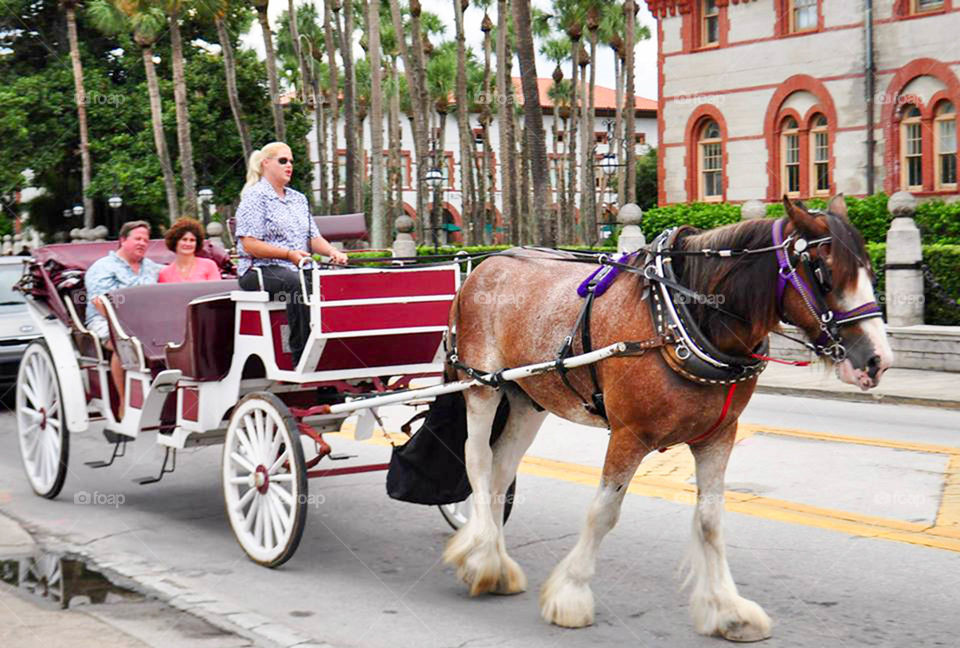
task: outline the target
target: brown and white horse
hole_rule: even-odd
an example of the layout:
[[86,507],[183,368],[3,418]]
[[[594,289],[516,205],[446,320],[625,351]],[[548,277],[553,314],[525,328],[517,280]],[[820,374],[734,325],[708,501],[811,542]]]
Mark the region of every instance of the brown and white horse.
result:
[[[554,371],[504,387],[511,408],[506,428],[492,449],[488,439],[501,394],[489,387],[476,387],[465,393],[469,433],[466,445],[466,465],[473,493],[471,518],[448,543],[443,558],[458,569],[458,576],[469,585],[471,596],[487,592],[518,593],[526,589],[525,573],[506,551],[502,524],[505,495],[522,458],[548,413],[584,424],[611,429],[601,480],[576,545],[553,571],[541,590],[540,605],[543,618],[559,626],[580,627],[593,623],[594,603],[590,585],[599,544],[616,523],[627,487],[643,457],[658,448],[688,442],[696,461],[698,496],[688,559],[691,612],[696,631],[744,642],[769,637],[772,621],[758,604],[739,595],[727,564],[721,525],[725,471],[740,416],[755,389],[756,377],[738,387],[723,423],[705,439],[727,400],[727,386],[695,383],[676,374],[655,350],[636,357],[611,357],[595,365],[609,421],[590,413]],[[463,284],[451,319],[461,363],[487,372],[552,359],[576,319],[582,302],[575,291],[589,270],[577,263],[559,263],[540,251],[520,250],[509,256],[491,258],[478,267]],[[745,357],[785,318],[797,324],[811,341],[823,336],[822,324],[794,283],[787,286],[778,305],[779,256],[772,252],[731,258],[684,257],[677,276],[682,284],[716,300],[744,321],[704,308],[695,309],[700,327],[719,351]],[[874,300],[869,263],[861,236],[848,221],[842,195],[830,201],[827,213],[815,213],[787,201],[782,233],[789,241],[831,238],[807,252],[827,263],[833,286],[824,299],[831,312],[856,312]],[[594,349],[620,341],[651,339],[656,331],[638,274],[621,276],[593,306],[591,325]],[[847,354],[836,366],[839,379],[865,389],[875,386],[893,358],[882,320],[875,317],[842,324],[838,330]],[[685,237],[680,244],[684,250],[760,248],[775,244],[770,220],[747,221]],[[583,395],[593,392],[593,382],[586,367],[570,371],[569,379]],[[797,269],[807,285],[816,281],[807,265]]]

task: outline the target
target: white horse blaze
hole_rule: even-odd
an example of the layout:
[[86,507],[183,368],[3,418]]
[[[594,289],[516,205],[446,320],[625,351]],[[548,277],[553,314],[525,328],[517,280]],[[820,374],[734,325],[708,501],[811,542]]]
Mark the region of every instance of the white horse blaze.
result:
[[[876,380],[870,378],[866,371],[854,368],[851,362],[848,358],[837,366],[837,375],[844,382],[858,386],[865,390],[876,386],[882,373],[892,365],[894,356],[887,337],[885,324],[880,316],[859,321],[859,325],[866,338],[872,346],[873,354],[879,357],[879,369]],[[848,311],[875,300],[875,296],[870,279],[865,268],[860,268],[855,287],[842,296],[839,303],[842,311]]]

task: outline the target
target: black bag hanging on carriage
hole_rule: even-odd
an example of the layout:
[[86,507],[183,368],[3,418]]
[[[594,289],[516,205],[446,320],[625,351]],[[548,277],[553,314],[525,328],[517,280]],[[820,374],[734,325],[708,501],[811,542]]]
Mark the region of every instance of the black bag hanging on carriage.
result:
[[[387,492],[389,497],[406,502],[430,505],[451,504],[465,500],[472,493],[465,467],[465,444],[467,437],[467,420],[465,399],[461,392],[439,395],[430,406],[422,425],[404,445],[393,448],[387,476]],[[498,406],[491,435],[491,446],[504,430],[509,410],[508,400],[504,397]]]

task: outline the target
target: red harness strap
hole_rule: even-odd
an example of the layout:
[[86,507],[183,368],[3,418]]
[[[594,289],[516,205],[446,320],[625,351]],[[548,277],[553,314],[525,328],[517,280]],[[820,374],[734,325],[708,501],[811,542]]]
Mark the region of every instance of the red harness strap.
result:
[[[724,421],[729,411],[737,385],[737,383],[732,383],[728,391],[725,402],[719,417],[713,425],[704,433],[690,440],[686,441],[687,445],[695,444],[705,440],[711,436],[721,425]],[[668,448],[663,446],[658,452],[665,452]]]
[[808,366],[812,363],[809,361],[797,361],[787,360],[756,354],[751,354],[751,357],[765,361],[794,366]]

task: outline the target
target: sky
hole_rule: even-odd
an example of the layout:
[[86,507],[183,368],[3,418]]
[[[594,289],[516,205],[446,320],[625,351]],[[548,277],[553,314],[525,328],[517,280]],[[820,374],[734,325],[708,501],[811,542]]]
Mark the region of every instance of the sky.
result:
[[[638,24],[645,25],[650,29],[651,39],[638,43],[635,55],[636,91],[639,96],[657,100],[657,56],[656,23],[644,2],[639,2]],[[481,10],[471,4],[465,14],[465,27],[467,46],[473,49],[482,58],[483,35],[479,27],[483,15]],[[438,15],[448,28],[442,40],[452,40],[455,36],[453,0],[421,0],[423,9]],[[612,60],[613,55],[608,47],[598,47],[599,62],[596,79],[598,85],[615,88],[615,78]],[[241,39],[245,47],[255,49],[263,58],[263,48],[259,24],[255,22],[250,32]],[[269,12],[272,27],[276,32],[278,16],[287,8],[287,3],[277,0],[270,3]],[[553,71],[553,64],[538,54],[537,59],[537,73],[539,77],[549,77]],[[531,0],[534,6],[549,12],[551,4],[548,0]],[[322,0],[310,0],[296,2],[298,6],[315,1],[322,16]],[[515,57],[513,75],[519,77],[519,65]],[[495,2],[491,12],[491,19],[496,23]],[[564,70],[565,76],[569,79],[569,63]],[[358,54],[363,52],[357,47]]]

